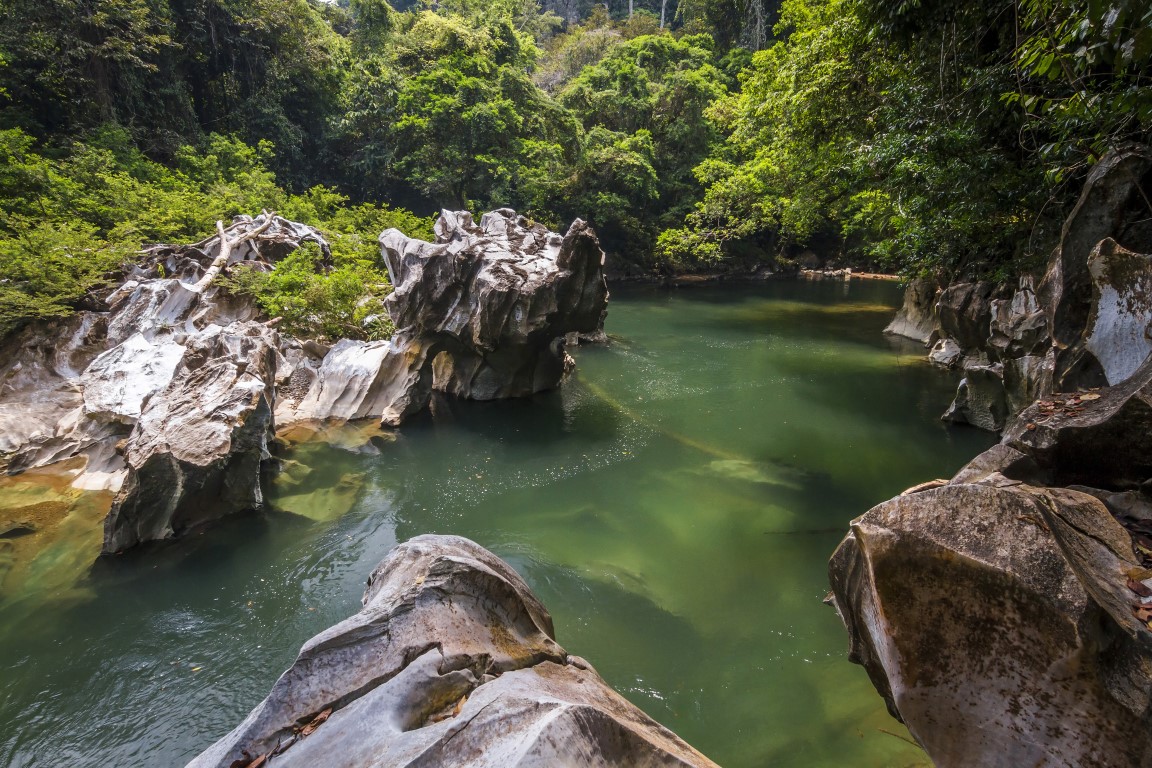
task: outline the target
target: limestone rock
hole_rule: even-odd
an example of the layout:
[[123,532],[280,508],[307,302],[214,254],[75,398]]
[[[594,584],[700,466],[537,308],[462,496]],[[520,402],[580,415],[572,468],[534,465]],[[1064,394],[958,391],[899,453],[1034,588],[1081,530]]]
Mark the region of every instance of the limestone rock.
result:
[[865,666],[874,684],[937,766],[1138,766],[1152,766],[1152,724],[1148,681],[1152,668],[1152,633],[1132,615],[1124,573],[1135,565],[1128,536],[1096,498],[1073,490],[1041,488],[1012,477],[1034,479],[1036,469],[1019,453],[1002,445],[976,466],[967,468],[947,486],[892,499],[857,519],[829,565],[835,605],[850,634],[852,659]]
[[273,436],[274,382],[278,340],[275,332],[260,323],[246,322],[223,327],[211,326],[190,339],[181,366],[165,389],[149,400],[128,439],[125,455],[128,477],[105,521],[103,552],[116,552],[145,541],[163,539],[222,516],[263,505],[261,463],[268,458],[268,442]]
[[926,344],[935,329],[936,323],[934,309],[938,287],[936,281],[928,278],[918,278],[910,281],[905,288],[903,305],[894,318],[885,329],[884,333],[906,337]]
[[985,282],[953,284],[940,292],[935,308],[941,336],[955,340],[963,350],[967,351],[979,349],[988,337],[992,311],[992,304],[994,287]]
[[[1105,238],[1114,238],[1124,245],[1132,209],[1140,210],[1140,219],[1147,215],[1141,196],[1141,183],[1152,168],[1152,155],[1146,147],[1131,147],[1110,152],[1093,167],[1077,204],[1063,226],[1060,245],[1053,254],[1039,290],[1041,302],[1048,314],[1050,335],[1059,348],[1074,351],[1087,324],[1091,308],[1092,282],[1088,266],[1090,254]],[[1072,361],[1062,361],[1061,369],[1071,369]]]
[[426,408],[433,391],[476,400],[521,397],[557,387],[573,364],[565,349],[566,335],[602,333],[608,295],[603,272],[604,255],[590,226],[577,219],[563,237],[504,208],[484,215],[477,226],[468,212],[443,211],[435,226],[437,243],[415,240],[394,229],[380,234],[383,257],[395,289],[385,302],[398,332],[388,344],[341,342],[328,354],[307,393],[298,402],[282,404],[281,421],[374,417],[391,426]]
[[964,369],[964,379],[960,382],[955,400],[941,419],[955,423],[966,423],[988,431],[999,431],[1004,425],[1008,415],[1003,381],[1004,373],[1003,365],[998,363],[990,365],[978,362],[966,362]]
[[[73,484],[88,489],[119,490],[129,469],[117,444],[133,440],[133,428],[157,395],[169,388],[179,369],[199,367],[193,358],[206,352],[189,347],[189,341],[206,329],[254,319],[261,314],[252,302],[234,298],[212,286],[198,289],[195,285],[220,253],[219,235],[187,246],[158,245],[147,249],[119,286],[104,296],[104,310],[82,312],[64,320],[32,324],[4,342],[0,352],[0,450],[11,471],[25,470],[79,457],[88,462]],[[260,229],[259,238],[243,240],[230,253],[229,262],[250,261],[266,269],[305,242],[315,242],[325,256],[329,246],[314,229],[267,213],[254,218],[240,216],[225,231],[236,237]]]
[[1122,247],[1109,237],[1096,245],[1088,259],[1087,267],[1092,283],[1092,309],[1083,335],[1085,347],[1102,367],[1107,384],[1117,384],[1128,378],[1152,352],[1152,256],[1134,253]]
[[931,363],[946,368],[952,368],[961,362],[963,355],[963,351],[955,340],[949,338],[945,338],[937,341],[933,346],[928,356]]
[[1152,359],[1149,359],[1130,377],[1119,385],[1094,392],[1049,395],[1021,412],[1005,431],[1003,442],[1029,455],[1052,474],[1054,482],[1061,485],[1081,484],[1098,487],[1121,488],[1137,486],[1152,477]]
[[269,694],[237,728],[193,760],[188,768],[229,768],[275,752],[271,765],[344,767],[453,766],[457,768],[513,768],[517,766],[711,766],[715,765],[609,688],[586,662],[565,652],[555,641],[550,615],[511,567],[469,540],[448,536],[421,536],[395,548],[370,576],[361,612],[311,639]]

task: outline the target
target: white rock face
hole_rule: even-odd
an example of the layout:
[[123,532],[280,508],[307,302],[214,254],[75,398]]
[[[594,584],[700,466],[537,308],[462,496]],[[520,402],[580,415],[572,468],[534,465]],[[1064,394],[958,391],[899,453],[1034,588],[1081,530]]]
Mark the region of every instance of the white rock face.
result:
[[1089,258],[1088,269],[1093,285],[1094,309],[1085,332],[1085,345],[1103,368],[1108,384],[1117,384],[1131,376],[1152,352],[1152,256],[1135,253],[1121,247],[1114,240],[1108,239],[1098,244]]
[[[72,481],[76,488],[119,492],[105,526],[105,551],[115,551],[146,540],[168,536],[222,514],[261,504],[260,470],[272,433],[275,378],[281,363],[276,332],[252,319],[260,313],[251,303],[232,299],[212,285],[197,290],[195,285],[219,251],[218,237],[190,246],[156,246],[148,250],[129,278],[105,298],[106,311],[86,311],[65,320],[31,325],[7,341],[0,351],[0,453],[9,470],[21,470],[81,457],[86,462]],[[316,242],[326,254],[327,245],[313,229],[267,214],[253,219],[242,217],[227,230],[234,235],[259,228],[265,239],[243,242],[231,252],[230,262],[260,259],[267,267],[306,241]]]
[[379,417],[390,404],[383,389],[385,374],[390,370],[384,365],[392,346],[389,341],[364,342],[344,339],[334,345],[324,358],[307,393],[298,403],[284,397],[278,406],[276,414],[279,423],[287,424],[299,421],[318,421],[330,419],[348,420]]
[[79,385],[83,391],[84,409],[87,416],[96,420],[115,421],[130,425],[139,418],[144,401],[165,387],[171,379],[185,352],[185,347],[170,340],[161,339],[151,342],[141,333],[135,333],[123,342],[97,357],[81,375]]

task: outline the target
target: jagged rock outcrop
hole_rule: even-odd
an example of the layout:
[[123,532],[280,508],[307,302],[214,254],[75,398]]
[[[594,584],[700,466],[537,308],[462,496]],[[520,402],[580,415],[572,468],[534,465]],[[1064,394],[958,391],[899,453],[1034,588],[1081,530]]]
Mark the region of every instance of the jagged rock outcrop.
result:
[[1048,396],[1022,412],[1006,430],[1004,442],[974,460],[945,485],[930,484],[879,505],[857,520],[829,564],[834,603],[851,637],[851,658],[864,666],[894,715],[903,720],[937,766],[1152,766],[1152,597],[1152,561],[1135,546],[1135,535],[1152,521],[1152,500],[1143,494],[1152,474],[1152,360],[1122,384],[1096,392]]
[[558,386],[573,363],[565,350],[566,335],[602,333],[608,295],[603,272],[604,255],[590,226],[577,219],[563,237],[504,208],[484,215],[477,226],[468,212],[443,212],[436,225],[436,244],[413,239],[394,229],[380,235],[383,256],[395,289],[385,302],[397,330],[390,343],[340,342],[324,359],[307,392],[298,399],[284,400],[277,415],[282,420],[314,420],[377,417],[391,427],[426,407],[432,390],[477,400],[526,396]]
[[[1079,201],[1063,225],[1061,237],[1038,286],[1031,275],[1023,275],[1015,292],[983,283],[957,283],[940,290],[933,301],[930,361],[945,367],[973,368],[985,380],[977,381],[966,376],[944,418],[994,430],[1002,429],[1006,419],[993,419],[969,406],[974,388],[984,390],[988,400],[1002,400],[1009,415],[1019,412],[1043,394],[1116,384],[1128,377],[1152,352],[1152,256],[1137,252],[1152,250],[1151,209],[1142,188],[1152,187],[1152,149],[1135,146],[1113,151],[1100,160],[1089,175]],[[921,307],[928,303],[922,283],[908,287],[904,305],[889,331],[908,314],[910,305]],[[997,365],[1000,395],[992,398],[989,387],[996,386],[986,374]],[[920,323],[927,325],[920,310]]]
[[236,512],[258,508],[263,504],[261,465],[270,458],[268,446],[274,435],[273,411],[278,335],[262,323],[246,321],[223,328],[213,325],[186,340],[178,367],[165,388],[149,399],[126,442],[127,477],[105,521],[103,552],[117,552],[140,543],[167,538],[201,524]]
[[333,345],[280,337],[252,300],[219,289],[213,279],[243,261],[265,270],[305,243],[317,244],[324,264],[331,258],[328,245],[316,230],[267,212],[255,218],[241,217],[206,240],[189,246],[152,246],[104,301],[105,309],[26,328],[0,348],[0,456],[11,472],[82,457],[88,462],[73,483],[79,487],[117,491],[105,528],[104,552],[115,552],[144,541],[171,536],[215,517],[262,505],[261,471],[274,428],[302,421],[376,418],[391,426],[427,406],[432,390],[477,400],[524,396],[558,386],[573,363],[565,350],[566,335],[602,334],[607,298],[602,252],[592,228],[577,220],[564,238],[505,209],[484,215],[478,227],[467,213],[444,212],[436,226],[438,244],[415,241],[392,229],[381,235],[383,257],[396,286],[386,305],[399,331],[391,341],[339,341]]
[[237,262],[254,262],[266,269],[305,242],[315,242],[326,259],[329,246],[315,230],[267,212],[255,218],[239,217],[212,237],[190,246],[153,246],[104,300],[103,311],[85,311],[64,320],[31,325],[5,342],[0,358],[0,439],[9,469],[18,471],[80,457],[87,463],[74,482],[78,487],[118,491],[105,527],[104,552],[117,551],[143,541],[166,537],[211,518],[261,505],[260,466],[267,458],[277,377],[285,366],[278,352],[279,335],[259,318],[255,305],[220,291],[209,278]]
[[239,726],[192,761],[188,768],[230,768],[267,763],[274,766],[379,767],[453,766],[457,768],[509,768],[533,766],[709,766],[713,763],[610,689],[585,660],[569,655],[555,642],[551,617],[521,578],[503,561],[469,540],[448,536],[421,536],[395,548],[370,576],[361,612],[311,639],[265,699]]
[[917,278],[910,281],[905,288],[903,305],[894,318],[885,329],[884,333],[901,336],[925,343],[929,341],[936,327],[934,307],[938,286],[936,281],[928,278]]

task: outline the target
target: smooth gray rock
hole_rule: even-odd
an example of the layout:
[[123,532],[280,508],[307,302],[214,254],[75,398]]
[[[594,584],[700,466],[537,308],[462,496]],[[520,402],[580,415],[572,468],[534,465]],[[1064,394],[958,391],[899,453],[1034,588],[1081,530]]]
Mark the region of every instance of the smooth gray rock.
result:
[[380,767],[526,768],[533,766],[635,767],[715,765],[609,688],[586,662],[565,652],[555,641],[551,617],[521,578],[508,565],[473,542],[457,537],[428,535],[397,546],[373,572],[359,613],[314,637],[243,723],[192,761],[187,768],[229,768],[246,765],[268,754],[271,766]]
[[959,364],[963,356],[963,351],[955,340],[948,338],[937,340],[933,346],[928,356],[930,362],[944,368],[952,368]]
[[954,339],[965,352],[980,349],[988,337],[991,318],[994,286],[986,282],[952,284],[939,293],[935,307],[935,312],[940,331],[942,337]]
[[905,288],[904,293],[903,305],[894,318],[885,329],[883,333],[901,336],[927,344],[936,327],[934,307],[938,290],[937,281],[927,278],[917,278],[910,281]]
[[955,423],[966,423],[988,431],[998,431],[1004,426],[1008,413],[1005,397],[1003,366],[998,363],[989,365],[978,361],[964,363],[964,379],[960,382],[955,399],[947,412],[942,416],[943,420]]
[[1152,167],[1152,154],[1147,147],[1127,147],[1111,151],[1095,165],[1089,175],[1077,205],[1064,224],[1060,244],[1052,255],[1038,292],[1049,319],[1049,333],[1059,350],[1056,386],[1065,389],[1084,382],[1065,381],[1065,377],[1082,371],[1087,364],[1080,360],[1083,351],[1080,343],[1092,309],[1092,281],[1088,265],[1091,254],[1104,239],[1111,238],[1126,246],[1126,234],[1132,219],[1147,217],[1146,206],[1141,196],[1142,183]]

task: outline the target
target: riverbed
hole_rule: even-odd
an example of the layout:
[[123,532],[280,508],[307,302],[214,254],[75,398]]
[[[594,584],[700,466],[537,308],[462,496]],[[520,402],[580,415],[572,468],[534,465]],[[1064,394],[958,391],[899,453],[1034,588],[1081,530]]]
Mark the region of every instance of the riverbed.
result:
[[[21,766],[179,766],[233,727],[264,695],[307,638],[356,611],[367,574],[395,543],[421,533],[452,533],[471,537],[514,565],[551,610],[561,645],[588,659],[616,690],[727,768],[929,765],[871,687],[863,670],[847,662],[847,636],[827,605],[826,563],[851,519],[914,483],[950,475],[994,440],[972,429],[947,427],[938,420],[955,386],[955,376],[930,368],[916,343],[884,337],[881,331],[899,304],[899,286],[876,280],[615,288],[607,322],[610,344],[576,349],[578,372],[559,391],[520,401],[475,404],[438,398],[431,413],[391,434],[369,425],[288,432],[284,469],[271,491],[272,512],[236,518],[184,539],[96,562],[99,496],[53,497],[65,522],[38,554],[7,574],[0,591],[0,765]],[[24,485],[0,494],[33,493]]]

